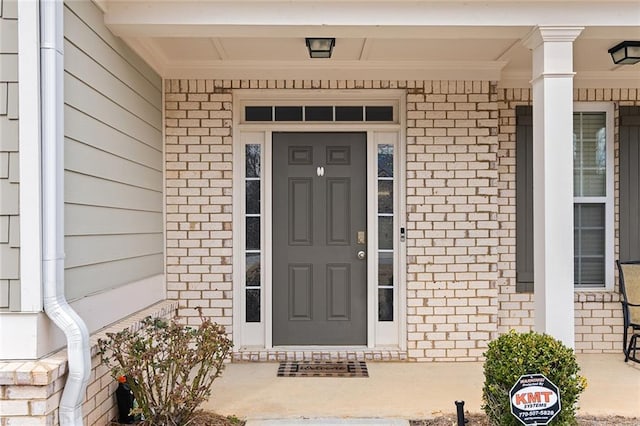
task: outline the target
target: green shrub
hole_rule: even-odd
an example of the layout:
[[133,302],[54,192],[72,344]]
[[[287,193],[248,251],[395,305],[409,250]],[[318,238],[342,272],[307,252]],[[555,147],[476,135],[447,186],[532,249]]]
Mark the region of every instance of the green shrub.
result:
[[194,328],[182,325],[173,320],[169,321],[162,319],[148,317],[143,320],[141,329],[134,331],[127,329],[117,333],[108,333],[106,339],[100,339],[98,344],[103,363],[109,367],[114,378],[125,376],[138,405],[132,414],[142,414],[145,423],[149,425],[168,425],[177,426],[189,424],[197,407],[211,395],[211,387],[215,379],[220,376],[232,345],[223,327],[201,317],[201,326]]
[[576,405],[579,395],[586,387],[586,379],[578,374],[580,369],[577,363],[572,349],[566,347],[559,341],[548,335],[533,332],[519,333],[512,330],[489,343],[484,366],[483,408],[493,426],[510,426],[523,425],[511,413],[509,392],[521,375],[532,374],[543,374],[560,389],[561,410],[549,425],[575,425]]

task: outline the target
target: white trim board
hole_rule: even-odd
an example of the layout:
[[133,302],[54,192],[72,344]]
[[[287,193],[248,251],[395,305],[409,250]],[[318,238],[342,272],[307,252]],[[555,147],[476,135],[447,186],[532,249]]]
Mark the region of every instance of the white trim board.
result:
[[[42,274],[40,265],[42,264],[42,196],[40,134],[40,90],[39,11],[37,2],[19,1],[18,6],[18,30],[19,114],[19,163],[20,183],[19,187],[20,225],[20,272],[21,312],[38,312],[42,310]],[[37,333],[35,328],[22,328],[24,334]],[[29,327],[37,326],[33,321]],[[26,322],[20,321],[26,326]]]
[[[165,276],[161,274],[124,285],[120,287],[71,302],[71,306],[87,324],[90,333],[94,333],[101,328],[118,321],[164,299],[165,289]],[[0,359],[38,359],[61,348],[66,345],[66,339],[64,335],[43,312],[33,313],[8,313],[2,312],[0,316]]]

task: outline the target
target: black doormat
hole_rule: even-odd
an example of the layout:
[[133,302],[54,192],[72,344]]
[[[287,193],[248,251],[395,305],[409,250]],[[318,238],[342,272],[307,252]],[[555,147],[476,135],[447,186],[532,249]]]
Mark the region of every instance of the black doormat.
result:
[[306,361],[294,362],[290,361],[288,362],[281,362],[278,369],[277,377],[368,377],[368,371],[365,361],[339,361],[335,362],[327,361]]

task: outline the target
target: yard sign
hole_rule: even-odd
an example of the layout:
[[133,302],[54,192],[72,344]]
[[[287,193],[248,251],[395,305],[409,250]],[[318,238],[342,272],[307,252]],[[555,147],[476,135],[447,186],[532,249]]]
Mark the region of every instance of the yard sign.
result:
[[560,398],[560,394],[557,386],[550,381],[542,374],[522,375],[512,388],[510,392],[511,412],[519,421],[525,425],[547,425],[561,411]]

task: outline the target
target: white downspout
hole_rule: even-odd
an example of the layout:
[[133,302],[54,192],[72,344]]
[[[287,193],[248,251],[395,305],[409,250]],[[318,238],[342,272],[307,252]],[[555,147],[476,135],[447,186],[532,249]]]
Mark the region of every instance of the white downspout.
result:
[[66,301],[64,294],[64,130],[63,110],[64,104],[63,77],[64,70],[63,55],[63,0],[40,0],[41,50],[42,148],[43,207],[43,281],[44,309],[53,322],[65,333],[67,340],[68,374],[59,407],[59,421],[62,426],[83,426],[82,405],[91,369],[89,342],[89,334],[85,323]]

